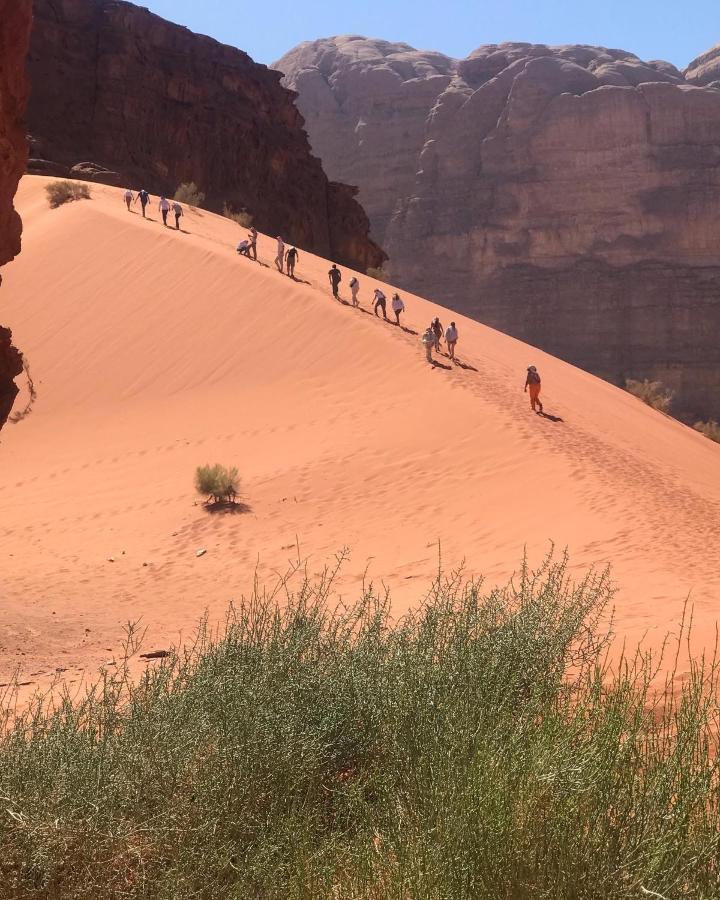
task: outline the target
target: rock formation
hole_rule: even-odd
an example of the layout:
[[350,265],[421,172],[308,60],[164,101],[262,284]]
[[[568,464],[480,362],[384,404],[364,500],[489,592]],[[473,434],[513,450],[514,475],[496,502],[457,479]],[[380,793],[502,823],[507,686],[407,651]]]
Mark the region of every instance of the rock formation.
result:
[[720,89],[720,44],[718,44],[691,62],[685,71],[686,80],[694,84],[702,86],[711,86]]
[[279,74],[253,62],[244,52],[191,32],[122,0],[36,0],[29,64],[33,89],[27,115],[31,134],[31,171],[47,174],[65,174],[172,195],[180,183],[194,181],[205,194],[207,207],[220,212],[226,203],[235,210],[248,209],[260,230],[283,235],[298,245],[359,268],[382,265],[383,252],[368,239],[369,222],[348,187],[329,183],[318,159],[313,156],[291,93],[281,86]]
[[[12,259],[20,250],[21,222],[13,206],[13,200],[19,179],[25,168],[27,151],[23,121],[27,92],[25,61],[31,16],[31,0],[0,0],[0,267]],[[8,328],[0,326],[0,429],[6,421],[17,393],[14,378],[22,372],[22,355],[11,343],[12,334]]]
[[[688,416],[720,416],[720,139],[720,91],[692,86],[669,62],[645,62],[623,51],[581,46],[556,47],[522,44],[483,46],[461,62],[399,44],[345,36],[300,45],[277,63],[297,97],[312,143],[330,177],[359,184],[359,197],[371,217],[373,235],[389,252],[388,278],[620,384],[628,377],[658,377],[676,392],[676,412]],[[718,49],[700,58],[694,80],[712,79],[720,56]]]

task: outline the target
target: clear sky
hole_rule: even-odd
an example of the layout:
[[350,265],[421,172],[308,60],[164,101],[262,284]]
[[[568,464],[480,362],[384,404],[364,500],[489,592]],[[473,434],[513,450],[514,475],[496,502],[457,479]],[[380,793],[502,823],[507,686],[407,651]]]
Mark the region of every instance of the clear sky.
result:
[[319,0],[273,0],[262,2],[243,0],[136,0],[166,18],[245,50],[258,62],[270,64],[299,42],[339,34],[353,33],[408,43],[418,48],[436,50],[461,58],[481,44],[512,40],[554,44],[569,43],[595,44],[630,51],[645,59],[666,59],[682,69],[694,58],[720,41],[720,0],[514,0]]

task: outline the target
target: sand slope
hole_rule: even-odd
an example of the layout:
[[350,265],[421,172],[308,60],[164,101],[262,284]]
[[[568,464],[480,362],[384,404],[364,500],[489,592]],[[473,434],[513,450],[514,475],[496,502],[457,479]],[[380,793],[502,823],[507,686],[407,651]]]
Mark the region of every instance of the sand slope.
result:
[[[61,667],[71,682],[118,652],[122,623],[141,618],[153,648],[187,635],[206,608],[215,617],[251,586],[254,570],[269,580],[301,552],[317,571],[346,544],[352,551],[340,585],[354,594],[366,571],[390,587],[399,610],[422,594],[437,567],[438,540],[447,566],[466,560],[468,570],[503,580],[517,568],[525,545],[536,562],[552,541],[570,548],[573,565],[612,563],[616,580],[618,629],[633,641],[647,631],[654,640],[677,626],[685,597],[692,594],[697,633],[712,641],[720,583],[716,545],[720,527],[720,447],[590,375],[458,315],[460,366],[429,368],[417,336],[368,315],[372,279],[362,277],[363,312],[332,301],[327,283],[328,262],[301,252],[297,285],[270,268],[237,257],[238,225],[205,212],[191,212],[180,234],[126,212],[118,189],[93,187],[93,199],[50,211],[44,197],[45,178],[24,178],[17,202],[25,222],[23,254],[5,272],[2,313],[28,358],[39,395],[32,414],[0,437],[0,677],[20,663],[28,681],[41,687]],[[216,461],[239,466],[250,513],[212,516],[196,503],[192,480],[196,465]],[[526,366],[533,361],[543,374],[545,408],[561,422],[532,415],[522,391]],[[419,332],[435,313],[447,324],[447,311],[405,294],[407,327]],[[275,242],[261,237],[260,259],[271,265]]]

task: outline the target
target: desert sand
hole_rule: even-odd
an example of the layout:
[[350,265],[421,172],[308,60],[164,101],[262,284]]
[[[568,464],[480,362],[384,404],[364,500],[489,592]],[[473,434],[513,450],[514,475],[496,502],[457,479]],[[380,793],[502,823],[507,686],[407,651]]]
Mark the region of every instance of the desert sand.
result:
[[[328,261],[300,252],[296,284],[274,270],[275,241],[259,237],[260,264],[238,257],[233,247],[245,233],[232,220],[189,209],[181,233],[162,227],[155,197],[149,222],[126,210],[118,189],[93,185],[92,199],[50,210],[45,199],[46,178],[25,177],[16,201],[24,220],[23,253],[5,271],[2,318],[12,324],[17,345],[25,351],[38,393],[31,413],[0,435],[0,683],[19,666],[29,688],[44,688],[62,668],[69,683],[80,683],[119,652],[124,623],[141,620],[150,651],[188,638],[205,610],[214,622],[252,586],[255,575],[270,586],[298,555],[317,573],[346,545],[351,551],[338,583],[342,595],[356,597],[364,577],[390,589],[398,614],[422,598],[438,568],[438,543],[444,564],[502,583],[519,568],[525,547],[532,563],[540,562],[551,542],[569,549],[574,569],[611,564],[616,586],[616,631],[626,641],[657,643],[677,629],[687,597],[694,605],[695,639],[713,644],[720,591],[717,538],[720,533],[720,446],[611,385],[531,347],[407,293],[404,331],[369,314],[374,280],[361,275],[361,311],[333,301],[327,279]],[[235,515],[207,513],[193,490],[194,469],[205,462],[239,466],[248,512]],[[419,335],[434,315],[459,325],[458,364],[427,365]],[[532,414],[522,384],[530,362],[540,368],[547,419]],[[340,295],[349,300],[346,269]]]

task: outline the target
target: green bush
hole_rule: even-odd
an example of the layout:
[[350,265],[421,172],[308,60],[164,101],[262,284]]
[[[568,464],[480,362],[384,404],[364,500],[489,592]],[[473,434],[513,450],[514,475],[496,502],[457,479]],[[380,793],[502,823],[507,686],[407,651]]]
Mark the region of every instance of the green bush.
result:
[[642,655],[606,666],[608,579],[594,574],[572,585],[566,562],[548,562],[535,574],[525,566],[509,588],[487,591],[457,575],[439,579],[413,613],[398,621],[386,596],[367,587],[357,604],[341,604],[334,594],[332,573],[312,582],[298,572],[270,595],[259,590],[237,604],[220,636],[204,624],[194,645],[165,659],[134,681],[122,663],[76,704],[67,699],[49,710],[38,700],[16,720],[0,721],[0,897],[5,898],[281,898],[501,898],[525,900],[630,900],[650,890],[671,898],[716,898],[720,861],[720,760],[718,756],[717,665],[699,659],[659,697],[651,689],[658,660]]
[[699,421],[694,424],[694,429],[700,432],[713,441],[720,443],[720,425],[714,419],[706,422],[702,421]]
[[645,378],[643,381],[627,379],[625,386],[626,390],[645,403],[655,409],[665,413],[669,413],[673,397],[673,392],[665,389],[661,381],[651,381]]
[[173,199],[192,207],[200,207],[204,202],[207,195],[198,189],[197,185],[193,182],[183,183],[177,188]]
[[84,199],[90,199],[91,196],[89,186],[83,183],[64,180],[52,182],[45,187],[50,207],[53,209],[57,208],[66,203]]
[[232,207],[225,203],[223,210],[223,216],[234,221],[243,228],[250,228],[253,223],[253,216],[246,210],[242,210],[238,212],[233,211]]
[[195,484],[197,492],[206,497],[206,503],[235,502],[239,491],[239,475],[236,467],[227,468],[219,464],[200,466],[196,469]]

